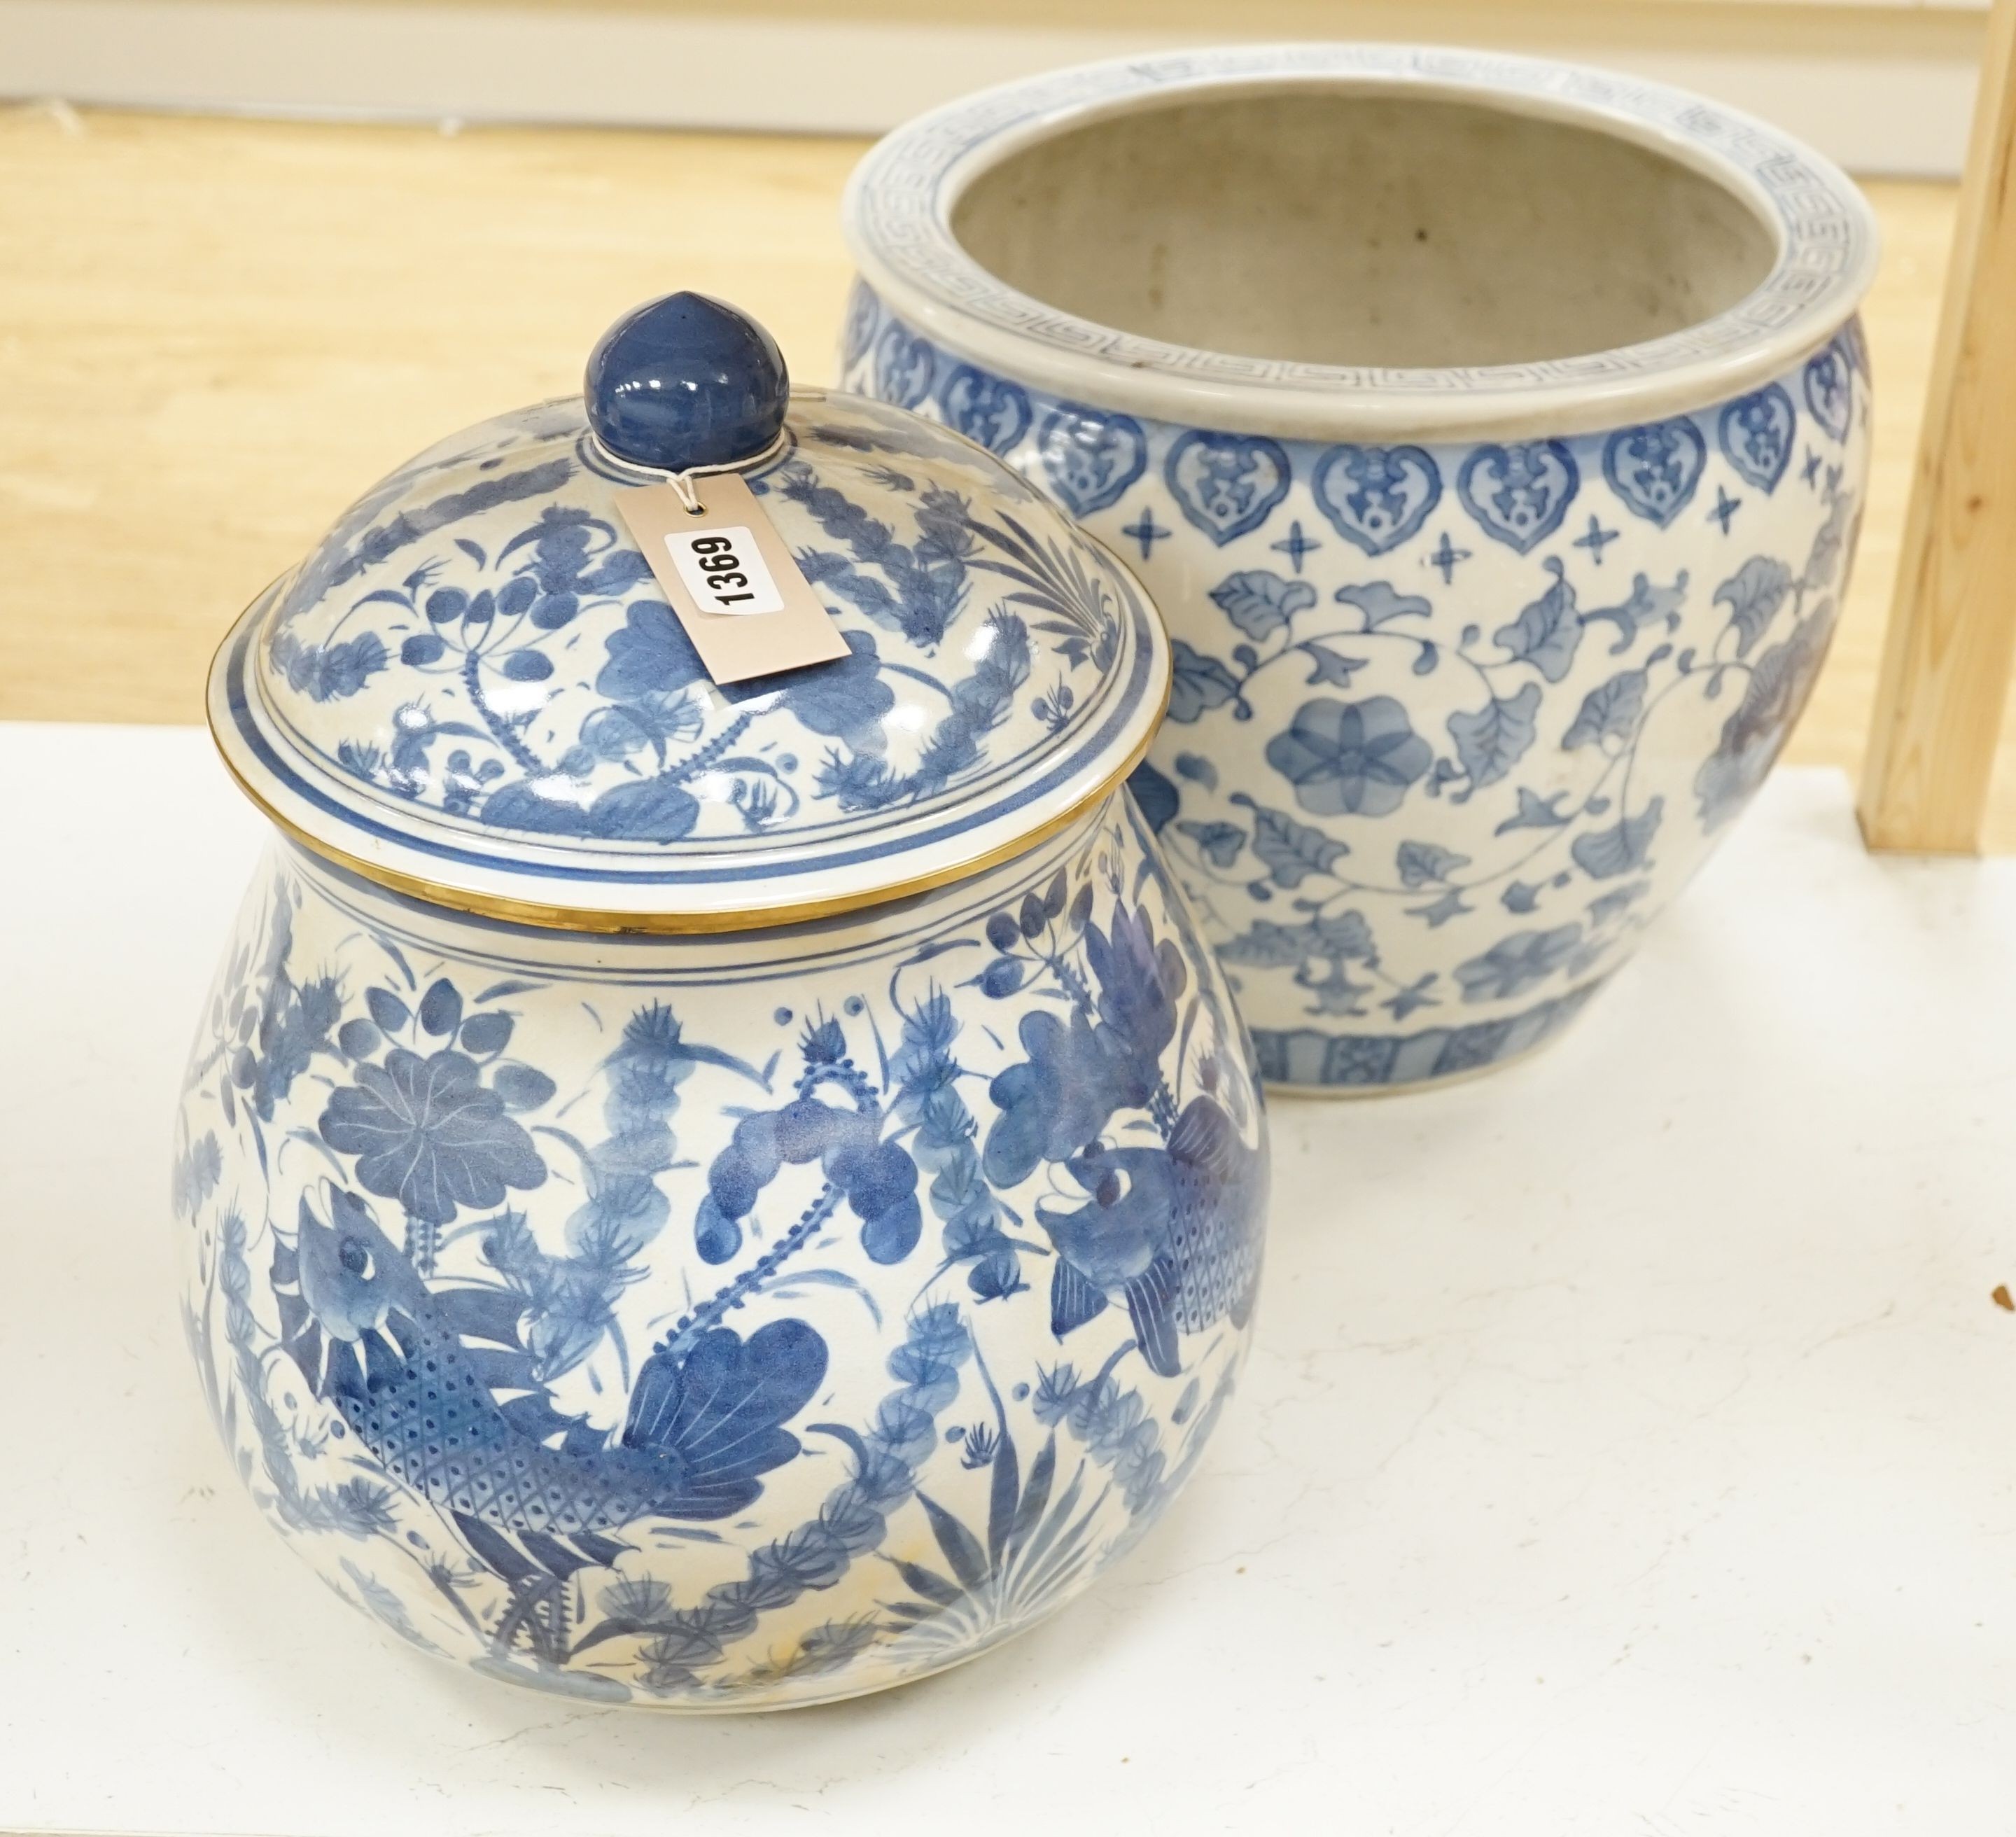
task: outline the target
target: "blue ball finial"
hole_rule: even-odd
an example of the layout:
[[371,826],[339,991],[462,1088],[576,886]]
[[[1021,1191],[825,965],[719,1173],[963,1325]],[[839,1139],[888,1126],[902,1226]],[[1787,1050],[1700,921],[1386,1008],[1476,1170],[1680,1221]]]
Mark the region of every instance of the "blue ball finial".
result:
[[641,306],[622,319],[601,338],[588,361],[584,393],[589,423],[605,448],[634,463],[671,470],[736,463],[754,458],[773,444],[784,420],[789,389],[788,373],[778,345],[761,325],[725,303],[694,292],[679,292]]

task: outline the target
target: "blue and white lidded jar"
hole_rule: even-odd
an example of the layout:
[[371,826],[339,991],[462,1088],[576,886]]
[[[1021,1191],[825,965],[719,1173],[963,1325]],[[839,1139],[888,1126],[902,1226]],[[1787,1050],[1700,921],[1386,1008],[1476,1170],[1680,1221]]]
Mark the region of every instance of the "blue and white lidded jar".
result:
[[1785,741],[1826,654],[1852,561],[1869,459],[1870,376],[1856,308],[1875,270],[1870,211],[1841,172],[1785,134],[1700,98],[1607,71],[1437,47],[1305,45],[1229,47],[1082,67],[989,90],[909,123],[871,151],[851,182],[846,229],[860,272],[842,351],[843,384],[942,420],[999,452],[1139,568],[1175,640],[1173,701],[1135,791],[1232,977],[1269,1082],[1328,1093],[1381,1092],[1501,1065],[1552,1039],[1622,962],[1751,796]]
[[[520,1684],[681,1710],[787,1706],[877,1690],[970,1657],[1067,1601],[1143,1534],[1195,1465],[1240,1369],[1259,1272],[1269,1163],[1256,1069],[1223,981],[1124,786],[1168,694],[1168,641],[1128,571],[983,448],[897,409],[789,385],[768,334],[718,302],[679,294],[632,315],[597,349],[588,389],[454,435],[373,488],[234,627],[212,668],[209,715],[225,760],[275,827],[197,1033],[178,1122],[174,1200],[189,1338],[219,1432],[265,1516],[335,1590],[413,1646]],[[709,679],[618,509],[628,491],[704,470],[737,469],[844,638],[844,659],[721,688]]]

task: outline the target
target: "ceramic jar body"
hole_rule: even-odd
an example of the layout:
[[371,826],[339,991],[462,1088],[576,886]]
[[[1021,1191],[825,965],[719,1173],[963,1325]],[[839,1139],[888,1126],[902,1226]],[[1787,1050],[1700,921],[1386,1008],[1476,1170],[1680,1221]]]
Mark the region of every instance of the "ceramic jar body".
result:
[[1780,751],[1825,657],[1854,549],[1869,462],[1869,370],[1856,322],[1764,387],[1657,420],[1589,434],[1462,442],[1278,440],[1087,407],[941,351],[858,284],[843,354],[845,384],[939,418],[1006,457],[1136,566],[1168,623],[1177,654],[1170,715],[1134,787],[1231,976],[1269,1082],[1334,1092],[1391,1088],[1474,1072],[1538,1046],[1575,1014],[1705,858]]
[[1558,1032],[1700,863],[1780,748],[1822,661],[1846,580],[1868,463],[1868,373],[1855,309],[1874,271],[1875,233],[1866,203],[1841,172],[1766,123],[1620,73],[1446,47],[1305,43],[1220,47],[1085,66],[1002,86],[902,127],[870,151],[850,184],[845,226],[862,276],[844,335],[843,373],[852,386],[941,419],[1003,456],[1137,568],[1175,640],[1173,698],[1136,791],[1230,973],[1270,1082],[1331,1093],[1400,1089],[1502,1064]]
[[1219,971],[1124,793],[1007,865],[901,904],[812,925],[699,938],[599,937],[506,926],[403,899],[278,842],[253,885],[193,1054],[179,1122],[175,1197],[189,1338],[221,1434],[265,1515],[335,1590],[419,1648],[526,1684],[681,1709],[788,1706],[898,1684],[974,1655],[1067,1601],[1143,1533],[1192,1468],[1240,1370],[1258,1273],[1268,1165],[1255,1072]]

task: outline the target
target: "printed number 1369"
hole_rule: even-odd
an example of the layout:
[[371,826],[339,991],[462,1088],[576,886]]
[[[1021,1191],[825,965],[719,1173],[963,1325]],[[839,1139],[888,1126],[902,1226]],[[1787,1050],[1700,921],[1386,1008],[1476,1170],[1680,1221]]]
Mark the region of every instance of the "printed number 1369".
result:
[[783,600],[750,529],[744,525],[668,534],[665,539],[677,572],[700,611],[736,616],[767,614],[783,610]]

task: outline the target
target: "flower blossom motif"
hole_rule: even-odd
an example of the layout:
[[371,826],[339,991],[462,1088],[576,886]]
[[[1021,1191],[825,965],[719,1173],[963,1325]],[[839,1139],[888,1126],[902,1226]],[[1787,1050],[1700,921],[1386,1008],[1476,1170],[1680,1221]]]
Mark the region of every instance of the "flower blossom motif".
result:
[[1427,773],[1433,760],[1430,744],[1414,733],[1403,706],[1391,697],[1377,696],[1349,704],[1323,697],[1302,704],[1288,730],[1273,737],[1265,749],[1269,763],[1294,787],[1296,799],[1304,809],[1319,816],[1352,814],[1379,818],[1398,809],[1409,787]]
[[505,1113],[504,1097],[482,1085],[475,1061],[449,1049],[425,1057],[404,1048],[394,1048],[382,1065],[360,1064],[353,1086],[334,1091],[318,1123],[323,1140],[340,1153],[356,1155],[355,1177],[369,1192],[398,1201],[412,1217],[439,1225],[452,1222],[461,1205],[482,1210],[502,1205],[508,1188],[531,1189],[542,1184],[548,1172],[527,1133]]
[[[712,685],[689,639],[668,607],[659,601],[639,599],[627,608],[625,625],[606,639],[607,659],[596,681],[596,692],[625,707],[645,706],[697,683],[707,683],[707,697],[731,705],[758,699],[760,708],[786,708],[812,731],[880,753],[884,744],[880,722],[895,704],[895,693],[880,678],[881,662],[873,635],[856,629],[843,634],[851,654],[844,658],[730,685]],[[813,567],[808,576],[818,585],[821,571]]]
[[1019,1022],[1018,1037],[1027,1057],[996,1075],[988,1090],[998,1113],[985,1140],[983,1162],[987,1176],[998,1188],[1018,1185],[1043,1161],[1063,1162],[1100,1136],[1117,1111],[1146,1106],[1154,1094],[1161,1056],[1175,1035],[1189,972],[1173,939],[1157,938],[1153,919],[1144,909],[1117,904],[1108,931],[1088,923],[1084,934],[1098,1022],[1079,1009],[1066,1021],[1046,1008],[1032,1008]]

